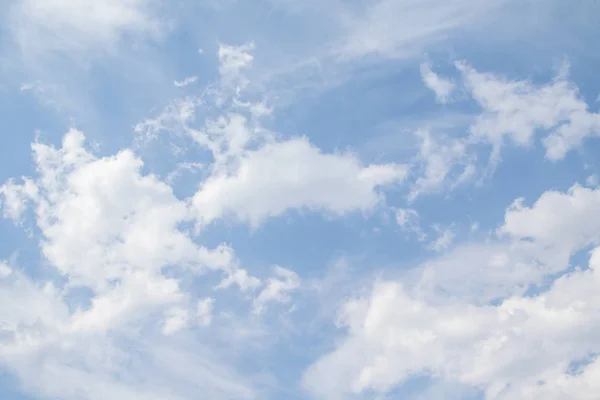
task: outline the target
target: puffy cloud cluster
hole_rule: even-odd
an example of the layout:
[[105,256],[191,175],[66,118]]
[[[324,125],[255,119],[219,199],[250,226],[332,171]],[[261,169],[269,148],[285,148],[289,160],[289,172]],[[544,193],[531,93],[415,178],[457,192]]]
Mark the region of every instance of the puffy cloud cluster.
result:
[[[578,87],[567,77],[568,65],[549,83],[537,84],[527,80],[510,80],[505,77],[489,72],[480,72],[465,61],[454,63],[462,78],[457,82],[441,77],[432,70],[429,63],[421,64],[421,73],[424,84],[434,92],[438,102],[448,102],[454,92],[462,91],[462,101],[467,95],[482,109],[474,117],[467,130],[466,135],[448,137],[439,132],[421,130],[416,133],[420,143],[420,153],[417,159],[418,173],[409,197],[412,201],[420,195],[454,187],[479,176],[489,174],[501,160],[502,148],[511,145],[531,148],[540,137],[545,150],[545,157],[554,162],[562,160],[568,152],[579,149],[587,139],[600,135],[600,114],[592,111],[580,94]],[[480,156],[479,144],[490,145],[492,149],[489,157],[488,168],[478,168]]]
[[[243,73],[252,60],[251,46],[220,46],[221,80],[209,95],[218,115],[208,117],[201,126],[193,126],[196,107],[212,107],[196,97],[175,103],[157,118],[145,121],[136,128],[148,141],[167,129],[210,151],[213,157],[205,164],[183,164],[206,169],[207,175],[191,198],[177,198],[168,180],[145,171],[141,156],[129,148],[112,155],[98,156],[88,149],[83,132],[70,128],[59,147],[35,141],[32,145],[36,176],[8,180],[0,189],[2,215],[28,230],[38,243],[47,273],[45,279],[20,270],[14,265],[1,264],[0,297],[4,301],[0,317],[0,362],[26,383],[29,391],[44,396],[67,398],[113,398],[174,399],[196,397],[200,392],[213,398],[255,398],[256,387],[237,375],[231,366],[211,353],[194,333],[204,329],[223,329],[228,318],[241,312],[218,300],[232,295],[229,288],[237,287],[247,304],[248,318],[262,319],[270,305],[290,303],[292,294],[301,288],[301,280],[297,272],[275,265],[272,278],[260,279],[241,267],[232,248],[224,243],[211,249],[199,243],[196,234],[210,223],[231,216],[254,227],[289,210],[312,210],[340,216],[353,212],[367,212],[386,202],[380,188],[403,181],[408,169],[402,164],[364,164],[351,153],[324,153],[304,137],[281,139],[263,129],[259,120],[270,113],[264,103],[244,101],[242,95],[248,83]],[[207,288],[189,286],[194,280],[212,282],[214,273],[223,277]],[[178,367],[175,360],[184,355],[189,361]],[[177,383],[177,389],[167,391],[166,381]],[[129,366],[149,363],[142,368],[130,370]],[[143,387],[146,380],[155,382],[149,387]]]
[[536,131],[543,131],[547,133],[543,140],[547,158],[554,161],[564,158],[567,152],[579,147],[585,138],[600,135],[600,114],[591,112],[586,102],[581,98],[575,85],[568,80],[567,74],[563,71],[552,81],[546,84],[538,85],[523,80],[511,81],[493,74],[479,72],[464,62],[455,64],[462,73],[466,88],[484,111],[471,128],[471,134],[476,137],[483,137],[494,145],[494,157],[498,157],[499,148],[507,138],[520,146],[531,145]]
[[[459,247],[435,261],[425,263],[401,280],[379,280],[367,294],[346,302],[340,310],[338,324],[346,333],[335,349],[312,365],[304,377],[306,387],[320,398],[339,398],[370,391],[385,393],[416,376],[428,375],[447,383],[450,391],[454,382],[481,391],[486,399],[574,398],[579,399],[592,398],[599,388],[597,376],[600,365],[595,356],[600,349],[598,344],[600,300],[597,289],[600,281],[600,224],[592,217],[600,205],[600,191],[574,185],[567,193],[550,191],[545,193],[529,208],[519,200],[506,211],[504,224],[498,229],[500,236],[494,242]],[[587,265],[570,269],[570,256],[594,246]],[[544,288],[549,278],[551,285]]]
[[[595,173],[589,176],[586,187],[574,185],[567,192],[548,190],[529,206],[519,198],[505,211],[504,220],[486,241],[457,244],[459,233],[455,225],[430,223],[416,198],[426,193],[443,192],[481,175],[481,143],[492,148],[489,167],[495,167],[507,145],[534,146],[539,139],[549,160],[557,162],[600,132],[600,116],[590,108],[564,71],[544,84],[479,71],[466,62],[456,62],[457,78],[442,77],[429,62],[419,65],[422,81],[446,111],[469,98],[478,108],[461,136],[440,135],[433,129],[417,130],[418,151],[410,159],[393,162],[366,162],[349,150],[322,151],[308,134],[291,136],[269,130],[275,109],[257,88],[269,80],[253,83],[248,72],[256,62],[251,42],[241,46],[218,44],[218,78],[201,93],[171,101],[160,114],[135,126],[137,145],[102,157],[89,149],[82,132],[71,128],[56,147],[36,140],[32,145],[36,174],[6,181],[0,188],[0,213],[26,231],[40,251],[40,261],[15,258],[0,263],[0,366],[14,373],[26,391],[42,398],[79,399],[267,399],[282,371],[248,371],[247,358],[259,359],[281,339],[273,322],[279,316],[300,342],[290,345],[313,363],[301,378],[309,396],[330,400],[388,395],[416,377],[428,377],[434,384],[419,395],[450,398],[458,388],[481,394],[485,399],[593,399],[600,389],[599,335],[600,331],[600,223],[593,218],[600,213],[600,194]],[[318,213],[334,218],[371,213],[391,206],[400,232],[416,236],[422,247],[439,253],[412,270],[399,272],[340,300],[335,278],[308,289],[302,273],[276,265],[267,273],[246,265],[227,243],[206,245],[202,239],[230,222],[249,227],[252,234],[267,221],[294,212]],[[7,31],[29,71],[52,70],[43,75],[86,91],[70,74],[80,67],[111,53],[115,64],[162,76],[138,51],[168,25],[159,0],[94,1],[18,0],[0,8],[8,10]],[[332,32],[343,34],[306,64],[317,65],[324,81],[345,82],[350,63],[374,54],[395,58],[418,53],[429,44],[500,10],[506,1],[377,0],[372,5],[304,2],[301,8],[332,11]],[[336,321],[339,335],[328,352],[320,353],[324,343],[308,342],[293,311],[312,295],[325,297],[327,311],[341,303]],[[165,138],[181,156],[193,148],[195,158],[181,161],[165,178],[148,172],[143,145]],[[61,86],[36,77],[20,88],[56,105]],[[189,195],[176,195],[174,182],[184,171],[200,171]],[[169,89],[191,93],[192,84],[202,85],[203,76],[182,72],[183,81],[168,80]],[[385,191],[401,185],[406,197],[390,202]],[[572,265],[574,257],[592,249],[585,265]],[[251,364],[274,369],[270,359]],[[283,316],[275,311],[291,310]]]

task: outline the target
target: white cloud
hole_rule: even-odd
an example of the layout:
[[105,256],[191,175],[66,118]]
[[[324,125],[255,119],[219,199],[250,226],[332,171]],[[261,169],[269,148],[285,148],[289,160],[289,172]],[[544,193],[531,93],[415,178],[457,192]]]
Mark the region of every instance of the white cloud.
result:
[[538,249],[539,257],[544,259],[547,263],[567,264],[569,257],[579,250],[596,243],[600,240],[600,225],[590,216],[600,212],[600,191],[575,185],[565,193],[554,191],[546,191],[531,207],[523,206],[523,199],[517,199],[511,207],[506,211],[504,225],[499,228],[499,233],[508,235]]
[[192,84],[196,82],[198,78],[196,77],[198,76],[189,76],[191,77],[186,77],[184,80],[180,81],[174,81],[174,86],[179,87],[184,87]]
[[14,193],[25,192],[34,194],[38,191],[44,194],[35,198],[36,222],[43,234],[42,251],[46,258],[62,273],[68,276],[72,284],[84,284],[101,291],[111,281],[134,271],[158,271],[162,266],[176,263],[194,270],[226,268],[231,261],[226,249],[219,248],[212,251],[196,245],[185,232],[180,232],[177,225],[192,218],[185,203],[180,201],[174,196],[170,187],[153,176],[139,173],[143,163],[129,150],[120,151],[116,156],[97,158],[83,148],[84,137],[79,131],[71,130],[64,137],[62,147],[56,148],[39,143],[32,145],[40,177],[34,183],[29,179],[21,186],[6,186],[5,193],[10,194],[7,211],[16,216],[19,209],[15,202]]
[[166,312],[162,333],[167,336],[174,334],[188,326],[189,320],[189,313],[187,309],[181,308],[172,308]]
[[[578,88],[568,80],[567,65],[550,83],[538,84],[523,80],[510,80],[492,73],[479,72],[465,62],[455,62],[456,68],[461,72],[462,78],[461,84],[483,110],[469,127],[469,136],[457,138],[440,138],[426,130],[417,131],[417,135],[421,140],[419,163],[423,169],[409,194],[409,200],[415,200],[421,193],[435,192],[446,186],[451,189],[480,175],[484,177],[489,175],[500,161],[502,147],[510,143],[523,147],[533,146],[537,135],[541,136],[546,152],[546,158],[555,161],[562,159],[569,151],[579,148],[585,139],[600,135],[600,114],[589,111],[589,107],[579,94]],[[438,96],[444,96],[443,87],[451,91],[450,86],[442,84],[438,80],[451,84],[431,71],[429,64],[422,64],[421,69],[426,85],[436,91],[432,85],[438,85]],[[483,174],[475,167],[479,143],[491,144],[492,148],[488,167]],[[458,177],[451,173],[458,168],[463,168]]]
[[247,271],[242,269],[236,269],[229,272],[228,276],[221,281],[215,288],[218,289],[226,289],[235,284],[239,287],[241,291],[245,292],[257,288],[261,283],[260,279],[249,275]]
[[371,54],[375,54],[392,57],[418,54],[426,45],[439,41],[458,28],[466,28],[474,25],[477,19],[481,19],[493,12],[501,2],[481,2],[470,0],[461,0],[450,3],[438,0],[415,1],[411,0],[381,0],[356,7],[359,11],[346,10],[344,14],[343,25],[345,29],[340,51],[343,56],[353,58]]
[[[114,83],[110,86],[123,112],[122,116],[136,114],[126,103],[133,101],[132,93],[137,103],[143,98],[142,108],[149,107],[163,94],[171,90],[172,83],[164,80],[168,61],[160,58],[154,51],[156,47],[147,44],[157,44],[174,25],[163,0],[104,0],[90,1],[68,0],[16,0],[3,3],[0,18],[3,28],[3,43],[0,62],[6,84],[14,87],[16,82],[26,82],[22,88],[31,92],[42,106],[50,106],[57,115],[66,120],[74,120],[83,125],[107,128],[103,124],[106,119],[98,105],[100,87],[106,88],[105,84],[98,86],[96,80],[100,77],[91,71],[103,70],[103,78]],[[149,89],[140,96],[140,90]]]
[[18,184],[12,179],[0,186],[0,205],[4,218],[10,218],[16,223],[20,222],[23,214],[26,210],[29,203],[37,197],[37,185],[29,179],[24,179],[22,184]]
[[303,137],[282,142],[269,144],[255,151],[249,151],[239,159],[239,164],[234,173],[214,175],[206,180],[192,200],[199,220],[204,225],[228,214],[234,215],[240,220],[257,227],[266,218],[280,215],[291,209],[306,209],[331,212],[339,215],[354,211],[368,211],[382,202],[383,196],[376,191],[378,187],[402,181],[407,173],[407,168],[401,165],[391,164],[363,166],[355,156],[348,154],[324,154]]
[[[403,181],[408,173],[408,166],[391,163],[364,165],[356,155],[348,153],[324,153],[304,137],[283,138],[279,135],[264,128],[261,119],[272,115],[272,108],[261,99],[254,101],[243,97],[242,86],[248,83],[243,70],[250,67],[253,59],[250,53],[253,47],[252,43],[240,46],[219,45],[219,54],[221,80],[218,85],[207,90],[201,99],[189,98],[173,102],[158,117],[144,121],[136,126],[136,132],[152,139],[160,132],[172,132],[179,136],[185,135],[212,153],[212,162],[206,168],[211,172],[191,201],[200,227],[223,217],[233,216],[257,228],[266,218],[282,215],[289,210],[314,210],[340,215],[357,211],[369,211],[384,202],[383,188]],[[205,110],[215,105],[219,112],[208,116],[203,122],[195,121],[195,111],[200,106]]]
[[[461,244],[433,259],[426,262],[419,268],[407,274],[403,279],[417,293],[418,297],[426,299],[432,302],[441,303],[446,302],[450,299],[477,304],[483,304],[513,295],[522,295],[530,285],[542,282],[546,275],[555,272],[554,266],[543,264],[536,259],[535,252],[525,247],[501,241],[489,243],[475,243]],[[564,269],[566,265],[561,265],[558,271]]]
[[242,71],[250,67],[255,57],[250,53],[255,47],[254,43],[251,42],[240,46],[235,46],[223,44],[219,44],[218,55],[220,65],[219,70],[223,85],[234,85],[238,91],[246,87],[249,82],[243,75]]
[[[425,130],[415,132],[420,141],[420,147],[417,162],[422,166],[422,171],[414,183],[409,194],[409,200],[412,201],[422,194],[436,192],[440,190],[446,185],[449,180],[453,180],[453,187],[471,178],[474,172],[473,161],[474,156],[469,154],[466,140],[462,138],[449,138],[437,136]],[[452,173],[463,167],[457,178]]]
[[237,398],[247,399],[256,398],[251,384],[230,371],[211,356],[207,347],[198,341],[183,337],[177,341],[151,335],[138,336],[139,329],[148,325],[136,325],[136,331],[129,331],[122,334],[115,330],[101,334],[66,331],[71,325],[68,308],[61,298],[62,294],[51,285],[36,284],[15,270],[9,278],[0,280],[0,298],[5,306],[0,309],[0,364],[20,379],[24,390],[35,397],[71,400],[81,399],[98,400],[107,398],[122,400],[133,398],[148,400],[168,399],[179,400],[206,395],[216,399]]
[[[0,311],[0,362],[22,380],[27,391],[45,397],[92,400],[106,398],[177,399],[197,397],[199,389],[215,398],[253,398],[253,388],[211,356],[206,356],[206,345],[194,341],[185,347],[162,343],[161,335],[183,334],[192,320],[205,326],[211,323],[212,299],[196,299],[199,294],[182,290],[178,276],[164,276],[165,267],[196,275],[216,271],[228,276],[240,271],[232,250],[223,244],[211,250],[196,244],[180,224],[193,219],[186,203],[176,198],[169,186],[154,176],[141,173],[142,161],[128,149],[111,156],[97,157],[85,148],[83,134],[73,128],[64,137],[60,148],[36,142],[32,145],[37,174],[34,178],[24,178],[23,185],[10,181],[2,187],[2,212],[19,223],[27,223],[24,212],[30,204],[34,211],[34,222],[39,230],[40,248],[48,269],[54,268],[64,278],[65,284],[31,280],[21,272],[3,264],[0,279],[0,300],[5,306]],[[192,376],[167,359],[185,353]],[[82,304],[71,304],[69,295],[83,289],[87,299]],[[154,366],[136,367],[136,378],[132,377],[128,365],[146,364],[149,359]],[[145,334],[133,341],[131,334],[143,328]],[[192,303],[198,306],[190,312]],[[138,351],[132,345],[145,348]]]
[[[338,325],[348,333],[333,351],[323,356],[307,370],[304,379],[305,386],[318,398],[339,398],[372,390],[384,394],[416,375],[425,374],[483,391],[488,399],[527,399],[539,396],[546,398],[587,398],[594,393],[599,362],[593,357],[600,349],[596,338],[598,334],[600,299],[595,288],[600,281],[600,246],[591,253],[588,269],[576,269],[555,279],[548,288],[526,296],[528,287],[568,268],[570,255],[588,246],[600,244],[600,224],[592,218],[600,204],[599,191],[575,186],[566,193],[546,192],[529,208],[517,203],[507,210],[505,222],[498,232],[510,238],[508,242],[500,239],[483,245],[460,247],[439,259],[425,264],[397,281],[380,281],[373,286],[371,292],[346,302],[340,311]],[[578,374],[569,373],[572,365],[591,356],[591,364],[582,365]]]
[[419,217],[417,211],[413,209],[397,209],[396,212],[396,220],[397,224],[403,227],[411,226],[418,223],[418,219]]
[[[375,210],[386,202],[385,189],[407,180],[408,164],[367,164],[352,152],[324,152],[306,137],[288,137],[269,131],[261,121],[275,112],[265,99],[240,98],[251,83],[244,73],[254,62],[252,43],[240,46],[219,45],[220,79],[200,96],[174,101],[160,117],[140,124],[135,129],[150,136],[172,130],[212,153],[212,161],[180,164],[165,182],[147,171],[139,155],[128,149],[103,157],[86,150],[82,133],[71,129],[59,147],[33,143],[37,176],[9,181],[0,187],[2,215],[18,224],[35,223],[45,270],[60,274],[50,283],[36,275],[35,280],[16,268],[0,262],[0,366],[10,369],[28,391],[39,397],[74,399],[242,399],[263,398],[252,378],[242,379],[227,364],[230,360],[212,355],[213,331],[226,317],[242,326],[235,313],[214,313],[215,296],[220,311],[229,305],[219,300],[238,288],[254,313],[247,320],[263,322],[266,308],[289,303],[302,286],[298,273],[279,267],[262,280],[240,267],[232,248],[224,244],[208,248],[196,242],[214,231],[188,232],[190,222],[204,225],[229,217],[255,227],[290,210],[321,212],[336,216]],[[577,270],[555,281],[547,292],[524,295],[527,290],[568,268],[571,255],[599,242],[599,232],[590,215],[598,214],[598,191],[575,186],[568,193],[548,192],[529,208],[518,202],[508,210],[493,242],[452,248],[454,229],[435,227],[439,234],[430,247],[442,253],[399,281],[383,281],[343,307],[338,323],[347,332],[333,352],[318,361],[306,374],[305,383],[315,393],[331,400],[341,393],[385,392],[416,374],[427,374],[486,390],[489,398],[592,397],[600,388],[596,382],[600,364],[596,360],[575,377],[564,372],[570,363],[598,350],[598,251],[594,253],[589,270]],[[82,60],[127,41],[159,34],[162,28],[161,0],[103,0],[87,3],[65,0],[20,0],[10,7],[11,30],[23,54],[43,66],[50,51]],[[485,112],[471,129],[472,137],[498,144],[509,138],[519,145],[527,145],[540,127],[551,132],[544,142],[550,159],[558,159],[598,130],[597,114],[591,112],[563,76],[546,85],[512,83],[491,75],[480,87],[474,77],[485,75],[461,65],[464,81]],[[371,3],[355,2],[339,15],[344,31],[340,55],[354,60],[366,54],[398,55],[419,53],[426,45],[473,23],[503,1],[379,0]],[[422,135],[416,182],[409,189],[409,199],[464,182],[476,173],[468,139],[439,137],[427,133]],[[169,185],[181,169],[202,167],[205,178],[191,199],[178,199]],[[452,102],[455,84],[421,65],[422,78],[440,103]],[[396,209],[396,223],[424,238],[416,209]],[[82,288],[86,298],[79,304],[68,297]],[[193,76],[173,83],[180,88],[198,80]],[[222,281],[203,280],[211,271],[223,276]],[[547,92],[563,96],[560,101],[544,101]],[[199,104],[206,119],[196,122]],[[41,92],[37,83],[22,88]],[[90,88],[73,78],[73,87]],[[243,351],[231,358],[247,360]]]
[[275,265],[274,272],[277,278],[270,278],[253,303],[253,311],[256,315],[262,313],[267,304],[270,302],[286,303],[290,301],[289,293],[299,288],[301,283],[300,279],[296,273],[292,271]]
[[426,234],[422,230],[420,224],[420,218],[418,213],[416,210],[408,208],[401,208],[395,210],[395,215],[396,223],[405,231],[411,232],[415,234],[420,241],[425,240]]
[[183,162],[177,164],[175,168],[169,173],[165,179],[167,183],[172,184],[185,172],[192,173],[196,173],[204,169],[205,165],[201,163],[195,162]]
[[[31,347],[35,347],[37,343],[44,340],[42,333],[49,327],[55,328],[68,317],[69,313],[67,306],[63,303],[58,289],[52,283],[42,284],[36,284],[29,279],[19,270],[0,262],[1,269],[0,276],[0,300],[4,306],[0,308],[0,354],[4,355],[13,352],[25,351]],[[10,347],[10,343],[19,342],[19,333],[21,337],[21,346]]]
[[494,241],[484,243],[460,245],[442,257],[426,263],[419,272],[417,277],[412,277],[410,281],[420,288],[420,293],[444,293],[454,298],[458,297],[474,302],[480,301],[487,302],[506,296],[523,294],[530,284],[536,285],[543,282],[545,277],[559,273],[569,267],[569,261],[572,256],[589,247],[600,244],[600,225],[588,216],[597,213],[600,206],[600,191],[586,188],[575,185],[565,193],[549,191],[540,196],[531,207],[523,206],[523,200],[519,200],[506,210],[504,223],[497,229],[498,235]]
[[212,322],[212,316],[214,304],[214,299],[210,298],[206,298],[198,301],[196,309],[196,318],[198,322],[201,326],[209,326]]
[[431,63],[423,62],[420,67],[421,76],[426,86],[434,92],[438,103],[448,103],[451,99],[451,95],[457,86],[452,81],[441,77],[431,69]]
[[205,123],[205,127],[201,130],[190,129],[190,134],[197,143],[207,148],[212,152],[215,163],[215,169],[226,168],[228,164],[233,163],[241,156],[249,145],[261,144],[265,139],[262,131],[260,127],[255,125],[247,116],[239,112],[230,112],[213,119],[208,119]]
[[[310,388],[323,398],[334,398],[338,390],[357,393],[370,389],[384,393],[415,374],[425,373],[483,389],[489,399],[530,399],[532,390],[546,392],[553,398],[562,398],[556,380],[569,380],[569,364],[599,350],[595,337],[599,321],[595,317],[600,299],[593,292],[593,287],[598,284],[598,264],[591,260],[592,270],[573,274],[559,279],[547,293],[533,298],[521,297],[508,298],[498,306],[477,306],[458,304],[430,304],[410,296],[399,283],[386,282],[376,285],[369,296],[346,303],[340,317],[340,324],[348,329],[349,335],[336,350],[323,358],[307,372],[306,381]],[[580,398],[588,390],[584,384],[579,389],[571,386],[572,394],[569,398]],[[586,384],[595,384],[592,379]]]
[[597,174],[592,174],[586,178],[586,185],[592,187],[598,187],[600,184],[600,179]]
[[563,158],[567,152],[580,146],[586,137],[600,134],[600,115],[589,111],[588,105],[581,98],[575,85],[567,79],[566,73],[561,73],[552,81],[544,85],[537,85],[527,81],[511,81],[490,73],[480,73],[464,62],[460,62],[455,65],[462,72],[465,84],[468,90],[484,111],[471,128],[472,137],[489,141],[494,147],[491,162],[497,163],[500,156],[500,148],[507,137],[515,144],[521,146],[530,146],[537,131],[544,131],[548,132],[543,141],[548,159],[555,161]]
[[7,265],[4,262],[0,261],[0,279],[5,278],[12,274],[12,269]]
[[13,4],[10,10],[10,16],[9,25],[23,52],[33,51],[39,53],[56,50],[65,51],[89,51],[94,48],[114,45],[124,33],[140,34],[158,34],[160,25],[158,20],[152,13],[152,9],[160,4],[156,1],[150,0],[102,0],[91,2],[85,2],[70,0],[23,0]]
[[451,246],[456,234],[453,226],[443,228],[438,225],[434,225],[433,228],[436,232],[437,236],[428,246],[428,248],[436,252],[440,252],[446,250]]
[[194,119],[195,107],[199,104],[200,99],[193,97],[187,97],[185,98],[176,100],[169,103],[161,112],[157,117],[150,118],[136,124],[133,129],[139,135],[136,139],[142,144],[147,141],[157,138],[159,134],[166,131],[178,134],[185,133],[188,126]]
[[132,326],[141,322],[154,312],[166,311],[167,307],[180,303],[186,297],[181,293],[177,280],[165,278],[163,275],[138,272],[119,277],[121,283],[99,293],[91,299],[91,304],[89,308],[83,311],[78,311],[73,314],[67,331],[72,332],[95,333],[104,333],[127,326]]

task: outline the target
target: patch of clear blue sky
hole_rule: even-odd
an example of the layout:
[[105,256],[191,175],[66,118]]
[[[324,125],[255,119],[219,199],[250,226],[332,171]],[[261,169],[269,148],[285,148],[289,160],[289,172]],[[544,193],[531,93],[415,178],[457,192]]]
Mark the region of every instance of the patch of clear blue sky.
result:
[[20,390],[20,386],[17,380],[10,374],[5,371],[0,371],[0,398],[10,400],[35,400],[35,397],[25,394]]

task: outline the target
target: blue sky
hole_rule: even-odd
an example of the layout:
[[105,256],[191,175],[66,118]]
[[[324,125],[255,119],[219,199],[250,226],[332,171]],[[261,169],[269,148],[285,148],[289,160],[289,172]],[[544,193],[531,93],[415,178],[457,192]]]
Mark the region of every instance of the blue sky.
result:
[[0,166],[0,398],[5,399],[352,399],[589,399],[599,392],[600,274],[600,126],[597,39],[599,2],[436,0],[258,0],[203,0],[172,2],[160,0],[11,0],[0,5],[0,107],[2,114]]

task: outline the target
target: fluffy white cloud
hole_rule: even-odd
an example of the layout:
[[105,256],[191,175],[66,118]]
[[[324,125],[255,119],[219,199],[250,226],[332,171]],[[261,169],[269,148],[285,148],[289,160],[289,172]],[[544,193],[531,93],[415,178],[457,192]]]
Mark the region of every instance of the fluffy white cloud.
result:
[[452,93],[455,89],[457,85],[450,80],[441,77],[432,70],[431,63],[423,62],[420,67],[421,76],[426,86],[434,92],[436,97],[436,101],[440,103],[446,103],[450,101]]
[[513,238],[519,239],[522,245],[534,248],[538,258],[546,264],[555,266],[566,265],[571,255],[584,248],[599,243],[600,239],[600,225],[590,216],[600,212],[600,190],[587,188],[575,184],[565,193],[554,191],[546,191],[531,207],[523,206],[523,199],[517,199],[506,212],[503,226],[499,228],[499,233],[508,235]]
[[[253,398],[252,387],[220,365],[217,360],[202,357],[203,348],[201,344],[187,341],[185,347],[170,342],[166,343],[149,335],[144,338],[147,342],[131,340],[136,336],[130,331],[123,334],[93,330],[82,331],[82,320],[86,313],[72,313],[69,305],[65,303],[64,292],[51,283],[34,282],[19,270],[3,265],[10,272],[0,276],[0,299],[3,305],[0,309],[0,364],[17,375],[22,381],[25,390],[42,398],[83,399],[99,400],[105,398],[123,399],[136,398],[152,400],[159,399],[183,399],[209,392],[213,398]],[[104,303],[103,313],[119,313],[111,308],[126,307],[136,293],[132,293],[116,302]],[[135,366],[135,373],[131,371],[130,366]],[[94,312],[98,313],[102,310],[97,307]],[[194,374],[186,373],[186,368]],[[89,317],[87,322],[94,322]]]
[[175,197],[170,187],[153,176],[141,174],[142,162],[130,150],[125,150],[112,157],[96,158],[83,147],[84,138],[81,132],[72,129],[64,137],[62,147],[58,149],[38,142],[33,145],[35,159],[40,176],[35,183],[27,179],[21,187],[12,183],[3,187],[4,197],[10,199],[8,211],[16,215],[14,199],[26,193],[35,204],[36,222],[43,235],[42,250],[47,259],[74,284],[82,284],[100,291],[113,280],[137,271],[157,274],[163,266],[175,264],[195,270],[227,268],[232,261],[230,251],[222,247],[212,250],[197,246],[186,233],[178,229],[179,224],[192,218],[186,204]]
[[256,289],[261,283],[260,279],[249,275],[247,271],[242,269],[235,269],[230,271],[227,277],[222,280],[215,288],[218,289],[225,289],[235,284],[244,292],[251,290]]
[[[585,139],[600,135],[600,114],[592,112],[580,95],[577,86],[567,78],[566,67],[550,83],[538,84],[523,80],[511,80],[492,73],[480,72],[465,62],[456,62],[455,66],[461,73],[461,84],[481,108],[481,112],[470,125],[468,137],[446,138],[438,133],[420,130],[416,133],[421,142],[418,162],[422,167],[409,195],[410,201],[422,194],[438,191],[444,187],[452,188],[479,175],[486,177],[500,161],[502,147],[511,144],[523,147],[535,145],[536,135],[541,135],[547,158],[553,161],[561,160],[568,152],[581,146]],[[437,76],[425,62],[420,68],[427,87],[432,88],[438,97],[454,89],[453,83]],[[489,169],[478,171],[476,164],[481,142],[493,146],[489,161]]]
[[29,179],[24,179],[22,184],[18,184],[12,179],[0,186],[0,205],[2,208],[3,217],[12,219],[14,223],[19,223],[23,213],[26,211],[29,201],[37,197],[37,186]]
[[[198,298],[199,293],[182,291],[179,276],[217,271],[229,277],[243,272],[252,285],[259,286],[261,282],[240,269],[231,248],[223,245],[210,249],[198,245],[181,225],[194,219],[187,203],[176,198],[170,187],[155,176],[141,173],[142,161],[128,149],[111,156],[97,157],[85,148],[83,133],[71,129],[64,137],[60,148],[36,142],[32,145],[37,174],[34,178],[24,178],[22,185],[10,180],[0,191],[3,214],[26,227],[33,222],[47,266],[63,276],[53,282],[33,280],[17,270],[2,264],[0,279],[0,298],[4,306],[0,312],[0,363],[11,370],[24,381],[26,390],[47,397],[99,399],[106,398],[178,399],[196,397],[199,389],[215,398],[253,398],[253,390],[217,359],[203,356],[206,346],[193,341],[185,351],[193,360],[186,365],[198,374],[196,378],[179,369],[170,358],[185,352],[181,346],[161,340],[162,335],[185,334],[185,328],[193,322],[206,326],[211,323],[212,299]],[[144,358],[158,360],[167,357],[159,367],[141,368],[135,378],[128,375],[127,363],[145,363]],[[131,351],[131,344],[144,346],[141,340],[150,340],[150,350]],[[178,383],[175,391],[167,389],[166,376]],[[131,341],[132,333],[141,329],[145,332],[142,338]],[[143,385],[145,380],[153,380],[152,389]],[[29,205],[33,208],[32,218],[25,211]],[[81,301],[72,301],[79,294]],[[165,268],[173,271],[167,276]]]
[[356,211],[366,211],[373,208],[383,200],[383,196],[376,191],[378,187],[402,181],[407,173],[407,168],[401,165],[391,164],[363,166],[355,156],[348,154],[325,154],[311,144],[304,137],[266,145],[255,151],[251,151],[239,159],[239,165],[233,173],[213,176],[206,180],[192,200],[199,220],[203,225],[230,213],[240,220],[257,226],[266,218],[280,215],[290,209],[300,209],[321,210],[338,214]]
[[455,64],[462,73],[466,87],[473,97],[483,109],[483,113],[471,128],[471,134],[476,138],[482,138],[490,142],[494,147],[492,162],[498,162],[500,148],[507,138],[518,146],[527,146],[532,144],[535,133],[540,130],[549,132],[543,141],[548,159],[556,161],[563,158],[567,152],[579,146],[586,137],[600,134],[600,115],[589,111],[587,103],[580,97],[577,87],[567,79],[567,75],[564,71],[548,84],[537,85],[527,81],[511,81],[491,73],[480,73],[464,62],[460,62]]
[[[251,101],[244,98],[244,88],[249,82],[245,76],[245,69],[249,68],[253,60],[251,53],[254,45],[250,43],[242,46],[219,45],[218,51],[221,79],[217,86],[210,88],[202,99],[188,98],[171,103],[157,118],[147,120],[136,126],[136,132],[150,139],[163,131],[190,138],[196,144],[210,151],[213,157],[206,169],[211,173],[202,183],[192,202],[199,225],[203,226],[223,217],[231,216],[254,227],[259,226],[266,218],[279,216],[290,210],[313,210],[339,215],[357,211],[369,211],[384,202],[383,188],[403,181],[408,173],[408,166],[394,163],[364,165],[356,155],[349,153],[324,153],[305,137],[284,138],[264,128],[261,119],[271,114],[272,110],[262,101]],[[214,107],[220,111],[215,115],[210,115],[201,122],[195,120],[196,109],[203,106],[203,112]],[[240,273],[229,279],[242,278]]]
[[223,83],[227,85],[234,84],[241,85],[235,88],[239,90],[245,87],[249,82],[243,77],[242,70],[250,67],[254,58],[254,56],[250,53],[254,48],[254,44],[251,42],[244,45],[238,46],[234,46],[223,44],[219,44],[218,55],[220,65],[219,70]]
[[505,211],[505,222],[497,229],[498,236],[495,241],[462,245],[457,247],[442,257],[425,263],[409,280],[417,287],[421,296],[435,296],[444,294],[472,302],[487,302],[511,295],[521,295],[532,285],[536,285],[544,282],[545,277],[558,273],[568,268],[571,257],[586,248],[600,244],[600,225],[588,216],[595,214],[600,204],[600,191],[575,185],[565,193],[553,191],[544,192],[531,207],[524,206],[521,198]]
[[[309,370],[306,379],[312,390],[325,397],[339,390],[357,393],[369,389],[384,392],[401,383],[414,374],[425,373],[477,387],[482,387],[488,399],[528,399],[532,391],[548,392],[552,398],[563,398],[556,380],[569,380],[569,365],[598,351],[597,335],[599,323],[597,316],[600,300],[593,289],[599,282],[597,261],[600,252],[596,251],[590,262],[591,270],[572,274],[557,280],[547,293],[534,297],[516,297],[505,299],[498,307],[486,306],[478,307],[466,304],[430,304],[410,296],[399,283],[387,282],[376,285],[370,296],[347,303],[342,311],[340,323],[349,330],[349,336],[335,351],[322,359]],[[572,398],[586,398],[584,394],[589,389],[584,386],[577,388],[572,386]],[[589,381],[586,385],[594,385],[595,381]]]
[[[3,355],[26,350],[44,338],[39,335],[48,327],[54,327],[68,317],[69,313],[68,307],[62,301],[59,289],[51,283],[37,285],[29,279],[19,270],[0,262],[0,299],[3,305],[0,309],[0,342]],[[22,334],[21,346],[10,347],[9,342],[18,341],[17,334]]]
[[[308,369],[304,378],[305,386],[319,398],[340,398],[373,390],[384,394],[415,375],[424,374],[483,390],[486,399],[527,399],[538,396],[546,398],[591,398],[597,387],[598,362],[594,356],[600,349],[596,338],[598,334],[600,301],[596,288],[600,281],[600,246],[591,253],[588,268],[573,270],[554,280],[548,289],[531,295],[524,295],[530,285],[569,267],[569,255],[590,245],[598,246],[600,225],[591,217],[600,203],[597,191],[575,186],[568,193],[548,192],[541,196],[530,209],[518,203],[507,210],[505,224],[498,230],[511,240],[460,248],[432,263],[427,263],[399,281],[378,281],[368,294],[346,302],[340,311],[338,324],[348,332],[343,341]],[[581,363],[578,374],[572,372],[573,364]]]

